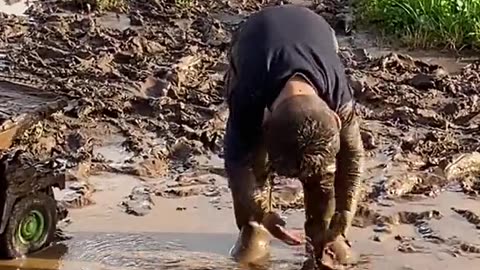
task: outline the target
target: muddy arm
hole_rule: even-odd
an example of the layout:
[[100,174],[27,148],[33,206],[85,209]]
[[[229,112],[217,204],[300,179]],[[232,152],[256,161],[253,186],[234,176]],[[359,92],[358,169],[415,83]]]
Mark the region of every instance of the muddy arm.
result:
[[261,180],[257,181],[256,175],[260,177],[262,173],[262,157],[261,145],[263,113],[263,108],[256,111],[251,109],[239,111],[237,106],[230,106],[230,111],[225,138],[225,167],[233,200],[236,222],[239,229],[250,221],[256,221],[261,223],[265,212],[265,205],[259,187],[263,184]]
[[243,78],[241,85],[237,79],[238,55],[238,49],[237,39],[239,30],[232,35],[231,45],[228,52],[229,68],[226,73],[224,80],[225,97],[229,108],[229,117],[227,123],[225,138],[225,167],[232,195],[236,220],[239,230],[244,225],[253,220],[261,223],[265,213],[266,207],[265,201],[261,191],[266,179],[266,152],[262,142],[263,124],[265,107],[265,98],[262,91],[254,94],[252,91],[246,91],[240,87],[245,87],[245,81],[255,81],[255,78]]
[[359,194],[361,186],[361,181],[360,177],[363,169],[363,165],[364,151],[360,133],[359,120],[354,111],[352,104],[348,104],[340,111],[339,115],[342,123],[342,127],[340,135],[340,150],[337,156],[337,167],[335,179],[336,213],[332,220],[331,228],[335,236],[341,234],[346,236],[351,225],[352,220],[356,211]]

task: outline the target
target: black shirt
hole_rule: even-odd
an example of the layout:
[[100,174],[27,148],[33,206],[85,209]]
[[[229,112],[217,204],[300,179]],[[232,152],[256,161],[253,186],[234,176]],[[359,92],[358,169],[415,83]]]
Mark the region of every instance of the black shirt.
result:
[[[233,38],[230,64],[236,78],[232,83],[229,96],[230,118],[230,131],[238,133],[233,136],[238,138],[234,144],[243,144],[243,146],[230,147],[242,152],[248,151],[259,138],[261,131],[264,109],[270,107],[289,78],[296,73],[301,73],[312,83],[321,98],[323,98],[332,110],[338,111],[341,106],[352,100],[353,95],[346,79],[343,66],[335,49],[335,39],[330,26],[324,18],[307,8],[291,5],[284,5],[265,8],[250,16],[241,26]],[[244,156],[239,153],[230,153],[236,155]]]

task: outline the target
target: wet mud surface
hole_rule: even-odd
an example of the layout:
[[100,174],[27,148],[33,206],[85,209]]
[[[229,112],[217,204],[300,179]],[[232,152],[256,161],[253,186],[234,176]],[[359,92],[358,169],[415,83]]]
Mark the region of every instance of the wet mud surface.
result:
[[[182,6],[170,1],[145,1],[130,1],[127,13],[100,12],[66,1],[42,1],[32,3],[24,17],[0,12],[0,80],[35,87],[40,94],[53,95],[68,101],[63,107],[18,135],[4,155],[20,149],[40,161],[49,159],[63,165],[68,188],[55,194],[61,208],[70,214],[61,223],[60,241],[52,247],[27,259],[0,262],[2,269],[148,269],[237,269],[227,256],[236,234],[230,196],[223,169],[222,142],[227,111],[223,102],[222,81],[227,64],[225,56],[231,33],[248,14],[264,5],[257,1],[204,1]],[[362,117],[362,138],[367,151],[363,197],[351,236],[354,250],[360,257],[359,269],[437,269],[445,267],[476,269],[480,254],[479,228],[480,202],[480,63],[458,64],[441,56],[397,54],[353,44],[348,36],[341,36],[339,54],[346,66],[348,75],[358,101],[357,111]],[[301,228],[303,221],[303,196],[300,183],[290,179],[275,179],[274,206],[288,218],[288,226]],[[340,35],[350,34],[348,10],[343,2],[327,1],[313,5],[306,1],[291,1],[296,4],[309,5],[327,18]],[[303,257],[303,248],[287,248],[275,242],[271,269],[298,269]],[[6,102],[2,91],[0,102]],[[22,101],[35,104],[27,98]]]

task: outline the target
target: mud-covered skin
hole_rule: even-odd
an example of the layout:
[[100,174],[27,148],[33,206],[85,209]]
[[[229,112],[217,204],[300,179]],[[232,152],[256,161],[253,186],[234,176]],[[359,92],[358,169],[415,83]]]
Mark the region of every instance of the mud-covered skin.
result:
[[335,178],[335,189],[336,205],[335,210],[336,214],[332,225],[330,226],[333,231],[333,238],[341,234],[347,237],[351,223],[355,214],[361,189],[361,176],[363,168],[364,150],[360,132],[359,119],[354,110],[354,104],[351,102],[342,107],[338,114],[340,118],[342,126],[340,133],[340,150],[337,156]]
[[[346,236],[353,219],[360,190],[360,180],[363,158],[363,147],[358,120],[354,110],[354,102],[350,101],[340,107],[337,113],[341,121],[340,140],[340,150],[335,160],[325,161],[325,167],[342,168],[342,170],[333,171],[328,175],[323,175],[306,179],[300,179],[304,185],[304,201],[306,212],[305,233],[310,242],[306,247],[309,254],[316,253],[316,257],[321,258],[324,251],[324,244],[342,235]],[[225,165],[232,194],[236,220],[239,230],[251,220],[261,222],[266,211],[266,204],[264,188],[266,178],[268,174],[266,154],[262,140],[262,130],[257,129],[262,125],[258,121],[263,120],[263,113],[268,104],[264,104],[262,110],[257,110],[253,107],[241,104],[258,103],[262,101],[251,101],[252,97],[246,92],[241,94],[242,89],[235,89],[238,85],[237,73],[239,68],[238,61],[241,56],[235,48],[237,44],[233,39],[232,48],[229,54],[230,67],[225,77],[225,93],[231,114],[227,123],[225,138]],[[338,47],[333,43],[332,50],[337,51]],[[334,223],[330,226],[330,222],[335,213]],[[250,116],[249,125],[244,120]],[[310,247],[315,248],[315,253]]]
[[247,225],[242,227],[238,236],[237,242],[234,245],[229,252],[232,257],[238,262],[247,264],[250,263],[258,264],[265,261],[270,253],[269,247],[271,236],[267,229],[262,225],[255,222],[251,222]]

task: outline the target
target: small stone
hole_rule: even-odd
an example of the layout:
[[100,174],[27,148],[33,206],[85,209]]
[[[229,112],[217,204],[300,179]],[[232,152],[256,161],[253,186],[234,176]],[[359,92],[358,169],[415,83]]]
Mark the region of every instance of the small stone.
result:
[[[91,196],[94,190],[87,182],[71,182],[68,187],[64,192],[63,195],[59,200],[64,208],[80,208],[89,205],[93,204],[93,201],[91,200]],[[56,209],[61,211],[59,212],[63,214],[62,209]]]
[[373,231],[379,233],[391,233],[392,231],[391,227],[389,225],[385,224],[380,224],[375,227],[374,227]]
[[361,131],[361,136],[364,147],[367,150],[372,150],[378,147],[376,143],[375,138],[371,132],[367,131]]
[[55,231],[54,237],[55,241],[63,241],[72,239],[73,237],[72,235],[67,233],[63,230],[59,228]]
[[357,78],[352,74],[351,74],[347,76],[347,78],[349,82],[350,86],[351,86],[355,93],[359,93],[363,92],[363,82],[362,80]]
[[131,194],[125,199],[127,200],[122,201],[120,205],[125,208],[125,213],[137,216],[143,216],[149,213],[152,208],[154,204],[151,196],[151,192],[149,186],[140,185],[142,186],[137,186],[133,188]]

